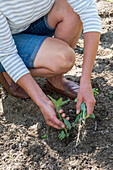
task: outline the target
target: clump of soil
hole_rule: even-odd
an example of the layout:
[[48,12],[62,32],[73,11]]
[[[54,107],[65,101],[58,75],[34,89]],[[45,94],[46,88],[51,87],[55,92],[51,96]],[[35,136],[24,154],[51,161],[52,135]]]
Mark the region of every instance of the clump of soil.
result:
[[[113,3],[101,0],[97,2],[97,5],[102,22],[102,33],[98,52],[97,56],[93,70],[91,79],[93,87],[98,88],[100,93],[96,98],[96,104],[94,112],[96,116],[95,120],[91,119],[87,120],[86,127],[80,131],[80,140],[78,144],[77,143],[78,128],[73,128],[71,133],[69,139],[61,141],[58,138],[58,131],[46,125],[45,121],[38,107],[29,99],[25,101],[11,96],[3,89],[2,85],[0,85],[0,169],[3,170],[9,170],[7,169],[15,170],[19,169],[26,170],[44,169],[49,170],[53,169],[54,170],[76,170],[74,169],[81,170],[100,170],[113,169],[113,94],[112,96],[113,88],[113,30]],[[77,81],[79,84],[82,69],[81,67],[83,59],[82,49],[83,45],[83,41],[82,36],[75,50],[77,58],[75,66],[66,76],[69,80]],[[51,96],[56,99],[60,98],[62,96],[64,100],[68,98],[59,94],[47,91],[45,85],[46,79],[40,79],[36,79],[36,80],[45,93]],[[71,123],[75,118],[75,103],[71,100],[68,105],[65,105],[63,109],[70,118]],[[41,136],[45,135],[46,134],[49,136],[45,139],[42,139]]]

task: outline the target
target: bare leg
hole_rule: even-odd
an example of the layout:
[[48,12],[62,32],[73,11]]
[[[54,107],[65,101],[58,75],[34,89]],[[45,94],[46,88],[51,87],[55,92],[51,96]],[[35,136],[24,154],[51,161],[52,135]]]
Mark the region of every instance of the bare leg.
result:
[[53,28],[55,28],[55,37],[64,41],[68,44],[70,45],[70,47],[74,49],[77,42],[81,34],[83,26],[81,21],[80,18],[77,13],[74,12],[72,8],[68,3],[67,1],[63,0],[56,0],[56,1],[52,9],[48,14],[48,24]]
[[[67,43],[73,50],[79,38],[82,31],[82,23],[79,16],[75,13],[69,4],[64,0],[56,0],[54,5],[51,11],[49,12],[48,17],[48,24],[53,28],[55,28],[55,38],[62,40]],[[56,74],[54,71],[54,75],[47,75],[46,70],[44,71],[45,68],[39,70],[37,66],[38,66],[39,60],[39,51],[34,62],[34,64],[38,70],[34,69],[35,70],[31,70],[31,74],[37,76],[39,76],[38,72],[44,77],[48,77],[48,79],[53,85],[54,86],[59,88],[61,89],[65,88],[63,86],[63,84],[66,80],[63,75],[65,72],[61,67],[60,72],[60,74],[57,70]],[[58,70],[59,70],[58,64],[59,66],[59,63],[65,65],[65,64],[60,58],[56,57],[57,51],[56,49],[56,54],[54,50],[52,58],[55,60],[57,60],[57,62],[55,62],[55,66],[53,67],[58,67]],[[49,55],[48,54],[48,58],[46,54],[46,60],[44,61],[49,61],[48,66],[51,65],[51,60],[52,59],[48,60]],[[48,50],[52,51],[53,45],[52,43],[50,49],[48,45]],[[72,56],[68,56],[72,62],[74,66]],[[44,57],[43,58],[40,50],[40,54],[42,61],[44,58]],[[44,55],[45,55],[47,49],[45,50],[44,48]],[[68,62],[67,67],[69,64]],[[72,67],[71,65],[70,70]],[[59,45],[61,45],[60,42]],[[62,49],[60,48],[59,48],[60,50]],[[69,53],[65,54],[68,55],[68,54]],[[69,71],[69,69],[66,70]],[[58,45],[57,43],[56,46]],[[42,73],[43,70],[43,75]],[[58,73],[58,77],[57,75]]]
[[[48,22],[51,27],[55,28],[55,38],[47,38],[42,45],[35,59],[34,64],[34,69],[30,69],[31,73],[33,77],[48,77],[50,82],[56,87],[60,89],[64,89],[63,84],[66,80],[63,75],[65,73],[69,71],[73,66],[75,62],[75,55],[73,50],[77,42],[82,30],[82,25],[81,21],[79,17],[73,10],[69,4],[64,0],[56,0],[54,5],[48,15]],[[4,73],[4,76],[6,76],[9,83],[11,82],[11,78],[6,74],[8,73]]]
[[[30,71],[33,77],[43,77],[52,78],[52,81],[55,81],[54,86],[60,88],[58,89],[63,89],[63,85],[62,82],[64,79],[62,76],[62,75],[70,70],[73,66],[75,62],[75,55],[74,51],[68,44],[61,40],[54,38],[48,37],[43,43],[40,49],[39,50],[37,55],[34,61],[34,69],[30,69]],[[10,85],[12,80],[8,75],[8,74],[4,72],[4,76],[9,84]],[[61,77],[62,79],[62,81],[61,81]],[[58,81],[59,79],[60,81]]]
[[61,40],[54,38],[47,38],[42,45],[34,61],[34,69],[30,69],[30,71],[33,77],[45,77],[49,78],[49,79],[54,86],[60,89],[63,89],[63,82],[66,80],[63,78],[63,74],[69,71],[73,66],[75,62],[75,55],[74,51],[68,44]]

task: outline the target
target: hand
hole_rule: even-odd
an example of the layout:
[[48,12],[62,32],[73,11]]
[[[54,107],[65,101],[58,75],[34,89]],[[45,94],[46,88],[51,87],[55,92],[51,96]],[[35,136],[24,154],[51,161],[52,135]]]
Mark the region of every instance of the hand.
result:
[[77,114],[79,114],[81,109],[81,104],[82,102],[86,103],[87,111],[87,115],[91,115],[93,112],[96,101],[93,94],[92,87],[90,82],[86,80],[81,80],[80,84],[80,88],[78,93],[77,102],[76,108],[77,112]]
[[[64,128],[65,127],[64,123],[57,118],[57,112],[55,106],[52,101],[49,100],[45,103],[44,103],[40,109],[46,121],[46,122],[48,125],[53,127],[57,129]],[[62,109],[58,112],[63,115],[61,116],[64,117],[65,117],[65,112],[64,114]],[[65,118],[68,120],[69,120],[69,117]]]

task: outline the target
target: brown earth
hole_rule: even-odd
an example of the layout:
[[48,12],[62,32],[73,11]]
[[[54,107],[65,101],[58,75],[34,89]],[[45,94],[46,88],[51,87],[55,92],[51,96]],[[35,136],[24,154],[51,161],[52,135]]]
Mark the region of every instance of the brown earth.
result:
[[[98,88],[100,93],[96,98],[96,104],[94,112],[96,116],[95,120],[89,119],[86,123],[86,127],[80,131],[80,140],[77,144],[78,129],[77,127],[72,129],[70,136],[67,140],[60,141],[58,138],[58,131],[46,125],[45,121],[39,109],[33,102],[31,99],[25,101],[11,96],[3,89],[2,85],[0,85],[0,170],[43,170],[83,170],[113,170],[113,93],[113,31],[113,3],[101,0],[97,2],[97,5],[102,22],[102,33],[98,53],[96,58],[95,65],[93,70],[91,79],[93,87]],[[77,55],[77,59],[75,67],[76,69],[73,68],[66,76],[69,79],[79,82],[81,74],[82,69],[81,67],[83,59],[82,60],[83,54],[82,53],[83,41],[82,36],[75,50]],[[73,122],[76,116],[75,111],[75,104],[73,100],[63,107],[65,111],[70,117],[70,122]],[[45,85],[46,79],[37,79],[37,81],[45,93],[50,95],[56,99],[63,97],[63,100],[67,98],[59,94],[50,92],[46,89]],[[41,136],[45,135],[46,134],[49,136],[45,139],[42,139]]]

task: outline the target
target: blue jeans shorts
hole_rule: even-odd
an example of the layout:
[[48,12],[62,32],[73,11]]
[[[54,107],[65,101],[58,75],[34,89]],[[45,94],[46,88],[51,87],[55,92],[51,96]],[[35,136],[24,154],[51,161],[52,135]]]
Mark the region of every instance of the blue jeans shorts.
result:
[[[34,68],[34,65],[33,65],[35,57],[43,42],[47,37],[52,37],[54,35],[55,29],[51,28],[48,24],[47,19],[47,15],[34,22],[28,27],[28,29],[18,34],[13,35],[13,38],[15,42],[15,44],[17,48],[19,56],[21,57],[28,69],[33,68]],[[5,72],[5,70],[1,64],[0,62],[0,72]]]

